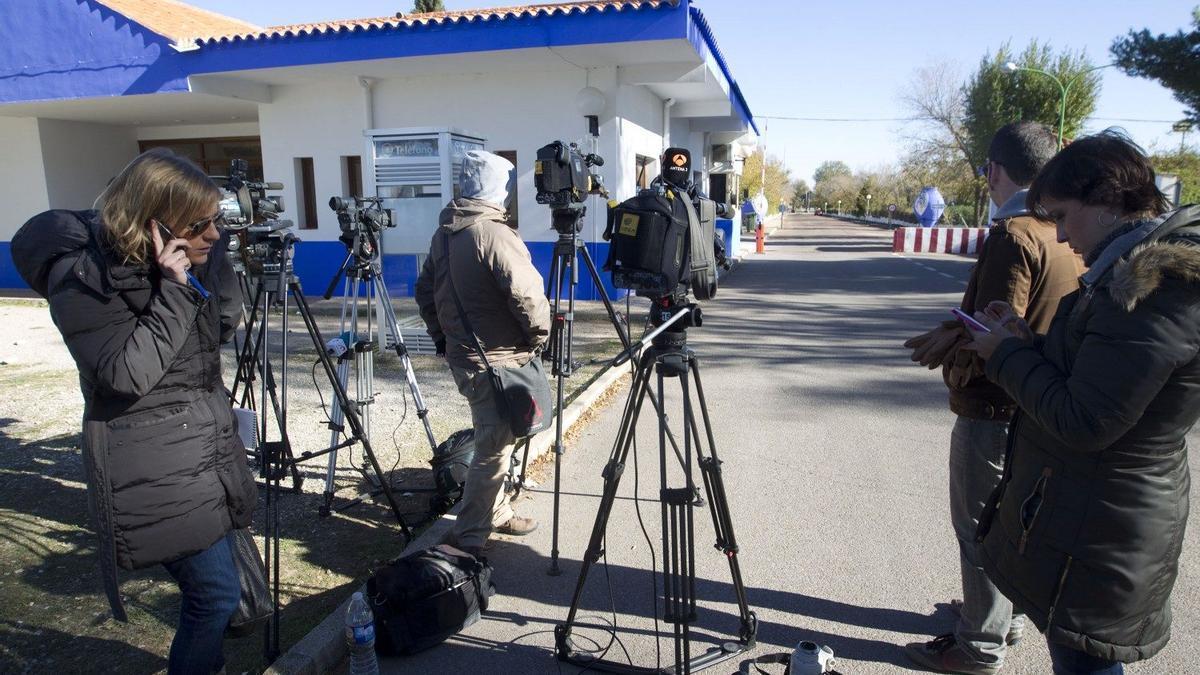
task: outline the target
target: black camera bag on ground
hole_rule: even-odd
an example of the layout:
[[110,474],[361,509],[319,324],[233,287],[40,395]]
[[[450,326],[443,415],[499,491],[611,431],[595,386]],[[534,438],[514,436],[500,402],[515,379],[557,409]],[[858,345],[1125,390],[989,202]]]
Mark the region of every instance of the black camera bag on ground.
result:
[[434,450],[433,457],[429,460],[433,475],[435,494],[430,504],[430,513],[439,515],[446,512],[461,499],[470,466],[474,457],[474,429],[462,429],[452,434]]
[[399,558],[374,574],[367,582],[367,593],[375,619],[377,652],[386,655],[413,654],[437,645],[478,621],[495,589],[491,581],[492,568],[486,561],[444,544]]

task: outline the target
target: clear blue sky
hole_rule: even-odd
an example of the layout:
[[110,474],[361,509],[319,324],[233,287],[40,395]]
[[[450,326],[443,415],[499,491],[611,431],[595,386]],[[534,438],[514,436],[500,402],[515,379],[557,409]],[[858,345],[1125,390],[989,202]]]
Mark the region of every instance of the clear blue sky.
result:
[[[946,60],[957,65],[964,78],[976,68],[982,56],[1008,40],[1018,51],[1035,38],[1061,48],[1084,50],[1095,64],[1109,61],[1108,48],[1114,38],[1132,29],[1149,28],[1153,33],[1172,32],[1188,26],[1196,0],[1012,0],[997,2],[911,0],[904,4],[889,0],[829,0],[811,3],[794,0],[696,0],[713,26],[719,43],[756,117],[893,118],[908,116],[897,99],[917,68]],[[864,122],[850,123],[759,120],[769,154],[785,158],[794,175],[810,181],[813,169],[824,160],[838,159],[863,169],[894,162],[903,151],[906,125],[896,122]],[[1170,133],[1170,122],[1149,123],[1123,122],[1118,119],[1179,120],[1184,109],[1165,88],[1152,81],[1129,78],[1115,69],[1104,70],[1101,95],[1089,131],[1119,125],[1144,147],[1178,146],[1180,136]],[[384,16],[412,9],[412,0],[355,0],[334,3],[327,0],[184,0],[202,7],[263,26],[336,19]],[[521,0],[444,0],[448,10],[519,4]]]

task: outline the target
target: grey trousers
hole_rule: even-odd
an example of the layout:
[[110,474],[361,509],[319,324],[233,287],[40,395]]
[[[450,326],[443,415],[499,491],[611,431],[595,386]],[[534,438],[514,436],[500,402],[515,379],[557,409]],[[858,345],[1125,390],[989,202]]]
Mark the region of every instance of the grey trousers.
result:
[[460,511],[450,536],[457,546],[481,547],[492,532],[494,522],[505,522],[513,515],[503,488],[515,442],[508,422],[501,414],[496,404],[493,386],[487,373],[451,367],[452,374],[460,392],[467,400],[471,410],[474,433],[474,458],[468,471]]
[[1006,649],[1005,638],[1010,629],[1024,627],[1024,615],[1014,615],[1012,604],[987,577],[981,565],[975,537],[979,517],[987,500],[1002,478],[1007,438],[1008,422],[980,420],[959,416],[953,428],[949,461],[949,491],[951,520],[959,544],[963,597],[963,606],[954,633],[961,648],[982,663],[1002,663]]

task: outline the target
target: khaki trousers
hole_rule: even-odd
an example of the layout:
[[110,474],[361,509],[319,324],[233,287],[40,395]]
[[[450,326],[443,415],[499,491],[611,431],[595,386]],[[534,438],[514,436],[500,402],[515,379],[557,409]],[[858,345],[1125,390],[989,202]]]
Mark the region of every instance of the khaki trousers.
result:
[[471,411],[474,430],[474,458],[467,475],[460,512],[451,533],[452,540],[460,547],[481,547],[492,532],[493,524],[506,522],[513,514],[507,495],[503,489],[504,480],[509,468],[515,441],[508,422],[498,409],[491,379],[485,371],[475,371],[451,366],[451,371],[460,392],[467,400]]

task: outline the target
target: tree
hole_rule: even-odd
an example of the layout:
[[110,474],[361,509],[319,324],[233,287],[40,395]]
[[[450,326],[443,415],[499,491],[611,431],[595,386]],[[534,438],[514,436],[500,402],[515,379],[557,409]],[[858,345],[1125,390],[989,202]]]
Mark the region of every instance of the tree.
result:
[[[792,184],[791,188],[792,192],[791,203],[791,207],[798,210],[807,206],[811,203],[811,190],[806,181],[802,179],[796,179]],[[806,196],[809,197],[809,203],[806,203]]]
[[846,163],[839,160],[824,161],[814,172],[814,182],[819,184],[835,176],[841,175],[848,176],[852,175],[852,170]]
[[415,0],[415,3],[411,13],[418,13],[441,12],[446,11],[442,0]]
[[1161,84],[1174,92],[1176,99],[1188,107],[1187,117],[1195,122],[1200,122],[1200,6],[1193,10],[1192,31],[1185,33],[1182,29],[1173,35],[1162,34],[1155,36],[1145,29],[1139,32],[1131,31],[1124,37],[1116,39],[1111,47],[1111,52],[1117,63],[1128,75],[1158,80]]
[[778,204],[789,203],[792,197],[792,187],[789,172],[780,159],[769,155],[766,160],[765,182],[765,190],[763,186],[763,150],[760,148],[746,158],[743,166],[742,187],[752,198],[762,189],[767,198],[769,212],[777,212]]
[[1191,204],[1200,202],[1200,153],[1190,149],[1182,149],[1171,152],[1157,153],[1151,156],[1151,163],[1156,173],[1178,175],[1182,184],[1181,204]]
[[1049,46],[1034,41],[1018,56],[1014,56],[1007,44],[982,58],[976,73],[961,83],[952,65],[942,63],[918,70],[902,99],[917,120],[917,134],[911,138],[911,155],[931,157],[948,164],[934,172],[939,174],[952,173],[956,192],[969,183],[973,188],[956,201],[961,204],[973,204],[973,218],[976,224],[982,225],[987,215],[987,184],[976,175],[976,169],[987,161],[987,149],[993,135],[1002,125],[1021,120],[1039,121],[1054,129],[1058,128],[1061,91],[1053,79],[1043,74],[1021,70],[1011,73],[1004,66],[1013,60],[1019,67],[1045,71],[1065,84],[1071,83],[1063,125],[1064,139],[1076,135],[1082,127],[1082,122],[1094,109],[1099,90],[1099,76],[1089,70],[1093,67],[1084,55],[1067,50],[1055,55]]

